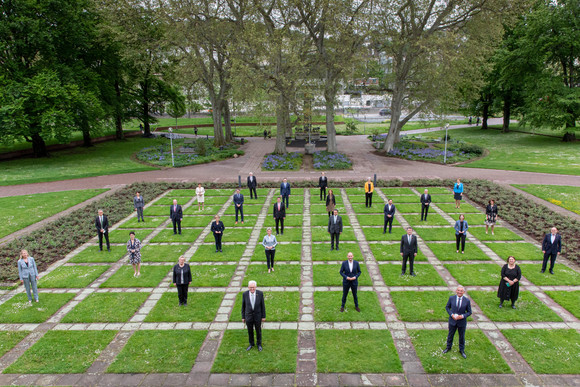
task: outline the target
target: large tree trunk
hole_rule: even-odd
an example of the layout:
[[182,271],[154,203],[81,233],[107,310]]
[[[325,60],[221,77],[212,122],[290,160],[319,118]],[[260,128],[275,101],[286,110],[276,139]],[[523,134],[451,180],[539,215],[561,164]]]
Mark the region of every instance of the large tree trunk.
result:
[[122,109],[121,92],[119,82],[116,78],[114,87],[115,87],[116,98],[115,115],[116,137],[119,141],[124,139],[124,134],[122,126],[122,115],[121,111]]
[[214,132],[214,146],[218,147],[226,144],[224,137],[222,126],[222,101],[220,101],[215,97],[211,98],[212,106],[212,112]]
[[38,133],[34,133],[31,137],[34,155],[36,157],[47,157],[49,156],[46,145],[44,140]]
[[224,100],[222,105],[223,107],[223,116],[225,128],[225,141],[228,142],[233,142],[234,138],[232,133],[231,122],[231,117],[228,100]]
[[503,123],[502,130],[505,134],[506,133],[510,131],[510,127],[511,105],[511,100],[512,96],[511,91],[507,91],[509,92],[504,96],[503,111]]
[[326,120],[327,142],[327,152],[337,152],[336,129],[334,124],[335,102],[336,92],[336,88],[329,85],[325,88],[325,108]]
[[277,125],[276,143],[275,147],[274,154],[287,154],[286,145],[286,135],[285,118],[288,113],[287,103],[284,98],[282,94],[279,94],[277,98],[276,105],[276,114],[277,120],[276,127]]
[[143,137],[151,137],[151,132],[149,118],[149,112],[150,108],[148,90],[149,92],[149,83],[147,77],[142,83],[142,93],[143,103],[142,107],[143,119]]
[[484,99],[482,113],[482,124],[481,129],[488,129],[489,108],[491,102],[489,97],[487,94]]
[[385,138],[384,151],[386,153],[393,149],[395,143],[399,142],[399,136],[400,130],[399,123],[401,116],[401,112],[404,94],[405,87],[404,86],[404,81],[400,80],[397,80],[395,86],[391,103],[391,120],[388,134],[386,140]]
[[82,129],[83,139],[83,146],[85,147],[89,147],[93,146],[89,128],[86,128],[86,127]]

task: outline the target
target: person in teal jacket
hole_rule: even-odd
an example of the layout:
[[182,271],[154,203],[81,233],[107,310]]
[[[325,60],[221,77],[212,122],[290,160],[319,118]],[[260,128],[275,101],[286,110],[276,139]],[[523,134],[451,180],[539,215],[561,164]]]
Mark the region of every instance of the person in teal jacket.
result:
[[459,178],[458,178],[456,183],[455,183],[453,188],[455,203],[456,201],[456,208],[460,208],[460,204],[462,199],[463,188],[464,190],[463,184]]

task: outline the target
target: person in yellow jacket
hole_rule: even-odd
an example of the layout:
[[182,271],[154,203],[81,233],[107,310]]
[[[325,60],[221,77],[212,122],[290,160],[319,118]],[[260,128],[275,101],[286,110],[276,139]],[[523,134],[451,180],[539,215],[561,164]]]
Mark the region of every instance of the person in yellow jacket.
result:
[[367,207],[367,208],[372,206],[372,197],[374,190],[374,185],[372,181],[371,182],[371,177],[368,177],[368,179],[364,186],[365,188],[365,207]]

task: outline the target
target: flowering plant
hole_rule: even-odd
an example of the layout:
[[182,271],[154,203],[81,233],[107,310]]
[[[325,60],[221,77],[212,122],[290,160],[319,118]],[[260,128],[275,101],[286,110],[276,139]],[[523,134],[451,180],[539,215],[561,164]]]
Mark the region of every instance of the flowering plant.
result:
[[316,151],[313,158],[314,163],[313,165],[315,169],[320,170],[322,169],[327,170],[333,170],[348,169],[352,168],[352,161],[345,155],[341,153],[335,153],[324,151]]
[[277,170],[297,170],[301,168],[303,155],[297,151],[292,153],[288,153],[283,155],[271,154],[266,155],[262,164],[262,168],[266,170],[272,171]]

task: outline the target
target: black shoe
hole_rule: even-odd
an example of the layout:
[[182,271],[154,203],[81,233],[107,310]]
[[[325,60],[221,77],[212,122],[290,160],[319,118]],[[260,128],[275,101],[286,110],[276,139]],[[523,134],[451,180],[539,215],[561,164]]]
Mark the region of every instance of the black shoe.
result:
[[282,231],[281,234],[282,235],[284,235]]
[[341,307],[340,310],[340,312],[344,312],[344,307]]
[[461,356],[465,359],[467,358],[467,357],[464,351],[460,351]]
[[173,235],[177,235],[177,233],[175,231]]
[[443,350],[442,353],[445,354],[449,352],[450,350],[450,348],[447,348]]
[[330,251],[333,251],[334,249],[334,247],[332,247],[331,246]]
[[386,231],[383,231],[383,234],[386,234]]
[[404,276],[405,274],[405,272],[401,272],[401,276]]
[[218,251],[218,249],[216,249],[215,253],[219,252]]
[[258,350],[261,352],[263,349],[261,345],[258,345]]
[[500,303],[499,306],[499,308],[503,308],[503,304]]
[[140,220],[137,221],[140,222]]
[[511,306],[512,309],[516,309],[515,305],[513,303]]
[[222,249],[219,249],[220,254],[222,251]]
[[[111,251],[110,248],[107,248],[107,251],[110,252]],[[552,273],[553,275],[553,272]]]
[[393,231],[389,231],[389,234],[393,233],[391,232]]
[[360,313],[361,311],[359,307],[357,306],[356,305],[355,310]]
[[104,250],[100,249],[99,252],[102,252]]
[[[337,252],[339,249],[339,247],[336,247]],[[553,273],[552,272],[552,274],[553,274]]]
[[181,235],[181,232],[179,232],[179,235]]
[[416,275],[413,271],[410,275],[414,277],[416,277]]
[[540,272],[540,273],[544,273],[546,271],[542,269]]
[[249,345],[246,349],[246,351],[248,351],[252,349],[253,345]]
[[553,270],[549,270],[549,273],[553,275],[554,274]]

